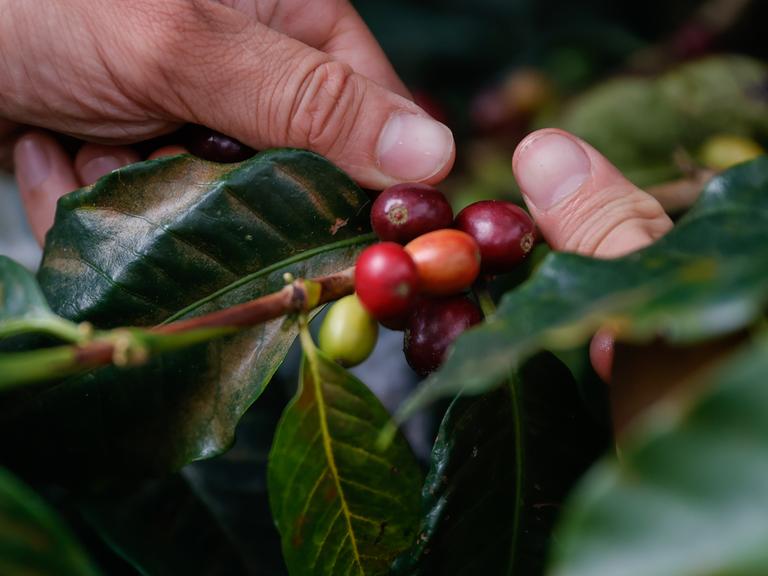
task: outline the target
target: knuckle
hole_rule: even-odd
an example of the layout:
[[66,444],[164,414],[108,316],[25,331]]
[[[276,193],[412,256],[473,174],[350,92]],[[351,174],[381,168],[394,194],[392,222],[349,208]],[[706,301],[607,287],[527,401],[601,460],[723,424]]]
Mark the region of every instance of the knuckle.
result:
[[218,70],[213,61],[221,58],[222,39],[239,32],[228,15],[228,10],[218,3],[207,0],[167,0],[160,2],[145,0],[135,0],[151,4],[152,9],[139,7],[134,11],[135,19],[128,41],[132,43],[130,51],[136,61],[132,67],[138,77],[133,84],[141,89],[141,98],[150,99],[160,110],[172,111],[175,116],[181,111],[188,115],[190,106],[182,96],[189,87],[199,84],[201,71]]
[[581,224],[572,236],[574,250],[581,253],[606,256],[611,255],[618,255],[630,241],[637,249],[641,243],[647,244],[662,236],[669,228],[669,220],[660,204],[653,198],[641,191],[637,190],[629,194],[617,195],[598,207],[594,206],[587,217],[580,220]]
[[297,93],[290,118],[291,140],[298,140],[307,144],[309,148],[324,154],[330,153],[342,145],[351,131],[359,112],[362,90],[359,80],[349,65],[329,60],[313,66],[304,77]]

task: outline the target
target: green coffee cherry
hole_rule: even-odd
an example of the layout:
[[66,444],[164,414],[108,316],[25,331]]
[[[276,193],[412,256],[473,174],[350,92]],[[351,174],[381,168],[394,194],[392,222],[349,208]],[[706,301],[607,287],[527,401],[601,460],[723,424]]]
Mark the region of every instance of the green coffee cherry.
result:
[[723,134],[718,134],[707,139],[702,146],[700,152],[700,160],[706,166],[715,170],[725,170],[736,164],[750,160],[765,153],[765,151],[758,143],[751,139],[743,136]]
[[376,343],[378,332],[378,325],[376,321],[362,306],[356,295],[350,295],[339,300],[331,306],[323,321],[319,334],[319,348],[329,357],[343,366],[350,367],[360,364],[371,354]]

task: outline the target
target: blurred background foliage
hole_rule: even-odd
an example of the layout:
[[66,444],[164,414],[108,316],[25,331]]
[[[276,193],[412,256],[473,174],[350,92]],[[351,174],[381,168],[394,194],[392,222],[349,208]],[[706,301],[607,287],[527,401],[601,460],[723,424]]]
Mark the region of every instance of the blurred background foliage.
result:
[[[746,136],[764,145],[768,132],[768,76],[761,62],[768,54],[768,47],[755,23],[768,19],[768,3],[752,0],[649,0],[641,3],[604,0],[356,0],[356,5],[416,98],[428,111],[451,127],[457,139],[457,168],[444,186],[459,207],[479,198],[518,195],[508,165],[515,144],[528,132],[541,126],[559,126],[573,131],[600,149],[640,186],[650,186],[692,176],[703,165],[701,148],[708,137],[725,133]],[[747,57],[720,59],[723,54]],[[691,69],[685,65],[704,60]]]

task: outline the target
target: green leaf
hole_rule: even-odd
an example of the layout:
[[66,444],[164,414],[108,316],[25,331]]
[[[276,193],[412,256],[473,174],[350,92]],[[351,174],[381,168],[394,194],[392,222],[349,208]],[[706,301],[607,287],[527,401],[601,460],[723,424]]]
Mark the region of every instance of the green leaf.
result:
[[595,424],[580,398],[576,384],[567,368],[552,355],[541,353],[523,366],[517,378],[494,391],[478,397],[455,399],[445,416],[432,452],[431,465],[422,493],[423,519],[416,545],[397,560],[394,573],[403,575],[438,574],[445,576],[483,574],[498,576],[521,574],[528,576],[542,575],[552,529],[562,501],[574,483],[605,447],[608,435]]
[[569,502],[557,536],[552,575],[563,576],[696,576],[707,574],[740,576],[768,574],[768,517],[763,512],[768,504],[768,395],[765,376],[768,371],[768,336],[764,333],[754,343],[736,354],[706,377],[695,382],[699,394],[690,394],[691,388],[662,402],[633,426],[622,445],[620,458],[607,458],[588,474]]
[[614,326],[621,339],[642,341],[661,336],[672,342],[692,342],[741,329],[759,318],[768,298],[768,182],[768,158],[763,157],[733,169],[712,180],[693,209],[665,237],[645,249],[615,260],[601,260],[564,253],[550,254],[527,283],[504,296],[496,315],[484,324],[461,335],[443,368],[431,377],[404,406],[401,417],[436,398],[461,392],[482,393],[500,382],[508,371],[539,349],[563,349],[583,342],[602,325]]
[[[263,153],[242,164],[221,166],[183,156],[131,166],[61,200],[56,225],[51,232],[39,280],[55,309],[74,318],[107,324],[152,323],[202,315],[281,289],[285,272],[304,278],[326,275],[352,265],[358,252],[369,242],[367,196],[341,172],[321,158],[309,152],[284,150]],[[2,456],[33,473],[54,474],[65,482],[161,473],[178,469],[189,462],[221,453],[232,443],[235,426],[246,409],[258,398],[295,338],[296,329],[279,319],[210,343],[166,354],[137,369],[107,368],[65,381],[0,408],[0,434],[25,434],[25,446],[3,446]]]
[[213,576],[244,576],[248,573],[239,552],[232,542],[230,536],[219,523],[203,499],[179,473],[160,480],[147,481],[120,492],[109,492],[80,499],[79,503],[86,519],[119,554],[144,574],[155,576],[176,576],[180,574],[203,574]]
[[43,576],[95,576],[99,573],[67,529],[39,496],[4,469],[0,468],[0,572],[5,576],[24,576],[32,574]]
[[52,312],[41,291],[34,276],[25,268],[11,259],[0,255],[0,339],[27,333],[46,333],[63,339],[76,341],[83,336],[76,325],[57,316]]
[[0,255],[0,324],[14,318],[34,317],[51,315],[51,311],[39,288],[33,275],[25,268],[8,257]]
[[374,446],[380,429],[389,419],[388,413],[367,387],[316,349],[306,331],[301,334],[305,356],[300,377],[300,390],[281,418],[269,458],[268,483],[273,518],[281,534],[283,554],[291,575],[310,574],[328,576],[339,574],[371,575],[388,574],[390,564],[394,557],[412,544],[418,525],[419,493],[422,479],[418,465],[405,439],[399,433],[386,450],[379,452]]
[[277,378],[243,417],[238,426],[236,443],[228,452],[216,458],[187,466],[178,474],[117,490],[112,489],[95,494],[77,496],[77,502],[90,525],[117,551],[145,574],[175,576],[182,574],[257,574],[261,576],[283,576],[286,572],[280,549],[280,539],[270,513],[266,482],[267,458],[277,422],[294,389]]
[[299,150],[271,150],[239,164],[215,164],[184,155],[132,165],[104,177],[94,185],[61,198],[54,227],[49,233],[38,280],[53,310],[72,320],[87,320],[101,328],[127,324],[150,325],[178,316],[181,310],[196,303],[206,302],[222,288],[230,290],[251,280],[250,276],[311,249],[359,236],[368,230],[367,197],[345,174],[316,154]]

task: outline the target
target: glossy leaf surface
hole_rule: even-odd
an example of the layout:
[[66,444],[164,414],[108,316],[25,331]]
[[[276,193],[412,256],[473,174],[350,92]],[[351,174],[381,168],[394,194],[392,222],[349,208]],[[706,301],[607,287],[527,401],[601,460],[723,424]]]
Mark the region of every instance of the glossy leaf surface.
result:
[[0,256],[0,325],[12,319],[25,317],[46,316],[51,313],[48,305],[40,290],[34,277],[29,271],[8,257]]
[[303,335],[302,340],[305,353],[300,379],[300,391],[281,417],[269,459],[268,482],[272,515],[281,534],[283,554],[291,576],[306,574],[329,576],[345,574],[364,575],[388,574],[390,564],[396,555],[411,545],[418,526],[419,499],[422,477],[416,461],[405,439],[399,434],[385,451],[378,451],[375,446],[380,429],[389,419],[388,413],[364,384],[326,357]]
[[768,158],[764,157],[737,167],[712,180],[693,209],[665,237],[645,249],[615,260],[601,260],[564,253],[550,254],[527,282],[504,296],[495,317],[459,338],[444,367],[427,382],[405,408],[405,414],[433,399],[465,390],[468,394],[484,392],[502,380],[507,371],[541,348],[557,349],[577,345],[591,336],[600,326],[611,325],[622,339],[644,341],[660,335],[672,342],[688,343],[741,329],[760,316],[768,297],[768,184]]
[[282,410],[289,400],[295,384],[287,385],[279,372],[275,380],[242,418],[238,426],[236,443],[228,452],[216,458],[191,464],[178,473],[160,480],[146,481],[127,490],[107,491],[98,495],[80,496],[78,502],[88,522],[117,551],[146,573],[156,576],[186,574],[255,574],[261,576],[284,576],[286,572],[280,549],[280,540],[270,514],[267,492],[267,458],[275,428]]
[[704,574],[755,576],[768,573],[768,487],[768,388],[765,384],[768,371],[768,337],[764,335],[719,367],[714,373],[696,382],[699,394],[677,393],[646,414],[633,428],[622,444],[620,459],[608,458],[592,470],[571,498],[559,530],[552,574],[558,576],[698,576]]
[[483,396],[455,399],[444,417],[432,453],[430,470],[422,492],[423,521],[415,547],[397,560],[394,573],[399,575],[438,574],[445,576],[483,574],[498,576],[521,574],[528,576],[542,575],[550,540],[550,534],[564,497],[581,474],[597,457],[606,445],[607,435],[590,417],[569,371],[550,354],[540,354],[526,363],[515,380]]
[[318,155],[298,150],[276,150],[264,152],[240,164],[214,164],[183,155],[138,164],[116,171],[88,187],[61,198],[54,227],[48,234],[39,279],[46,298],[55,312],[74,320],[87,320],[99,327],[154,324],[178,315],[183,308],[210,297],[220,289],[247,282],[249,276],[311,249],[354,237],[368,230],[365,194],[343,173]]
[[[317,277],[351,266],[359,250],[368,243],[366,197],[345,175],[323,159],[303,151],[265,152],[242,164],[221,166],[181,156],[129,167],[61,200],[57,223],[51,233],[40,280],[55,309],[74,317],[108,324],[153,323],[205,314],[281,289],[286,271],[298,277]],[[295,338],[296,330],[278,319],[227,338],[159,357],[135,369],[106,368],[83,375],[28,396],[0,411],[0,432],[10,435],[24,428],[27,445],[4,447],[5,456],[18,465],[72,478],[155,474],[177,469],[191,461],[219,453],[231,444],[236,423],[251,403],[259,396]],[[201,249],[220,237],[215,260],[189,247],[191,242]],[[274,227],[282,229],[278,243]],[[99,274],[92,265],[97,257]]]
[[57,516],[38,495],[4,469],[0,469],[0,572],[5,576],[24,576],[32,574],[43,576],[95,576],[99,573],[70,533]]

